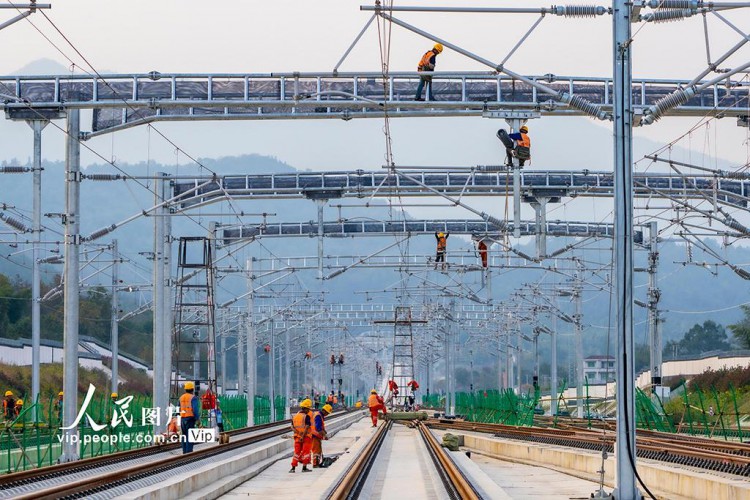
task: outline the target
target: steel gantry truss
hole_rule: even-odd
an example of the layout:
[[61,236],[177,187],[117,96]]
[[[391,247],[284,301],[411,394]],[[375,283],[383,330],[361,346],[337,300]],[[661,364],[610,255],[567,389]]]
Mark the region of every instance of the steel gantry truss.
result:
[[[587,115],[581,111],[555,99],[525,81],[493,72],[433,73],[435,102],[414,102],[414,93],[420,76],[417,72],[389,73],[384,86],[382,73],[364,73],[174,74],[153,72],[144,74],[82,75],[57,75],[0,77],[0,94],[12,97],[4,104],[7,117],[34,119],[36,109],[95,109],[91,131],[83,134],[87,138],[157,121],[243,120],[264,119],[342,119],[383,117],[385,105],[391,117],[422,117],[493,116],[493,112],[514,110],[546,115]],[[672,115],[687,116],[716,115],[746,117],[750,83],[725,76],[697,92],[672,111]],[[541,83],[558,93],[580,96],[605,111],[612,110],[613,79],[584,76],[562,76],[546,74],[523,77],[528,81]],[[671,95],[675,89],[690,86],[690,80],[642,79],[632,81],[635,109],[642,112]]]

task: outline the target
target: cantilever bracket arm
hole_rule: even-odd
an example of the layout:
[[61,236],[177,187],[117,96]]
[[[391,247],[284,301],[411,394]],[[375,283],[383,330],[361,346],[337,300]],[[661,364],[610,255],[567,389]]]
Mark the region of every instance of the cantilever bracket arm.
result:
[[[0,24],[0,30],[1,30],[11,25],[28,17],[39,9],[51,9],[51,4],[36,4],[36,1],[29,4],[14,4],[12,3],[0,5],[0,9],[15,9],[20,13],[11,19]],[[21,9],[30,9],[25,12],[21,12]]]

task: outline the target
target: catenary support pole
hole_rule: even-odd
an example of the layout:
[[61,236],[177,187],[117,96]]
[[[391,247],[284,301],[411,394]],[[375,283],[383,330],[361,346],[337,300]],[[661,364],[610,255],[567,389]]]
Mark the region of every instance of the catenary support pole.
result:
[[573,296],[575,304],[574,325],[575,333],[574,337],[575,343],[575,354],[576,360],[575,364],[576,380],[576,405],[578,418],[583,418],[584,382],[584,373],[582,317],[582,295],[583,291],[582,282],[582,265],[580,261],[576,260],[577,271],[576,272],[574,282]]
[[[164,297],[164,267],[162,261],[164,249],[163,244],[165,236],[165,209],[161,207],[154,210],[153,263],[153,291],[152,295],[153,309],[153,367],[154,371],[153,386],[153,406],[161,411],[165,411],[168,405],[169,384],[164,387],[165,373],[168,369],[164,362],[166,345],[165,338],[168,334],[165,328]],[[154,185],[154,205],[163,203],[163,196],[165,180],[163,179],[164,173],[157,173]],[[164,426],[155,424],[154,432],[162,432]]]
[[59,459],[61,463],[78,460],[78,428],[74,425],[78,410],[78,377],[79,289],[80,231],[80,182],[81,178],[80,165],[80,110],[70,108],[67,113],[66,170],[65,183],[66,187],[65,228],[64,291],[64,320],[63,389],[64,393],[63,412],[63,420],[62,453]]
[[112,356],[111,367],[111,393],[118,393],[119,377],[119,290],[119,279],[118,272],[120,258],[118,248],[118,242],[115,238],[112,242],[112,256],[113,260],[112,267],[111,325],[111,352]]
[[271,349],[269,353],[269,358],[268,362],[269,364],[268,371],[269,379],[268,383],[269,389],[269,395],[271,414],[270,421],[274,423],[276,414],[275,399],[275,363],[276,349],[275,342],[274,321],[272,317],[270,321],[270,343]]
[[248,293],[247,302],[246,337],[245,341],[246,355],[247,407],[248,418],[247,423],[248,426],[254,425],[254,408],[256,377],[256,334],[254,318],[254,281],[252,259],[248,259],[246,263]]
[[323,265],[324,243],[324,207],[327,200],[316,200],[318,219],[318,279],[323,279]]
[[[42,139],[42,130],[49,123],[45,120],[34,120],[27,122],[33,130],[33,208],[32,221],[33,237],[32,274],[31,327],[32,353],[32,402],[38,402],[40,390],[40,363],[41,341],[41,273],[40,264],[41,255],[40,242],[42,228],[41,224],[42,212],[41,204],[42,194],[41,188],[42,184],[42,167],[41,163]],[[32,421],[37,422],[37,406],[32,409]]]
[[[164,220],[163,229],[164,233],[162,258],[161,262],[163,270],[162,293],[162,329],[163,333],[162,344],[162,367],[161,371],[162,377],[162,400],[166,406],[170,406],[170,386],[172,379],[172,346],[174,320],[173,315],[173,306],[175,302],[172,293],[171,251],[172,247],[171,242],[172,220],[168,207],[164,207]],[[166,179],[162,182],[161,191],[163,200],[168,199],[170,194],[169,183]],[[166,421],[158,427],[161,432],[166,431]]]
[[[551,415],[557,415],[558,382],[557,373],[558,369],[557,364],[558,355],[557,351],[558,321],[557,315],[553,313],[552,318],[553,322],[551,336],[550,385],[551,405],[550,407]],[[557,303],[556,296],[553,295],[553,305],[557,310]]]
[[229,321],[226,317],[226,313],[218,314],[216,320],[219,327],[218,329],[220,350],[220,364],[221,368],[220,373],[220,385],[221,389],[218,393],[221,395],[226,395],[226,369],[227,365],[226,348],[226,339],[228,332],[228,325]]
[[[238,331],[236,342],[237,366],[237,391],[240,396],[245,392],[246,387],[245,360],[244,343],[242,337]],[[245,325],[245,331],[247,331],[247,325]],[[244,320],[248,322],[248,319]]]
[[658,266],[659,260],[658,237],[658,225],[656,221],[649,224],[649,244],[648,267],[649,282],[648,295],[648,311],[650,350],[651,373],[651,383],[654,387],[661,386],[662,376],[662,347],[661,324],[658,307],[659,305],[661,292],[658,286]]
[[615,292],[617,360],[617,420],[615,453],[616,457],[616,498],[629,500],[641,498],[635,483],[635,402],[633,331],[633,233],[632,127],[633,123],[632,94],[632,73],[630,49],[632,41],[631,34],[631,2],[624,0],[613,0],[613,52],[614,65],[613,88],[614,146],[614,175],[615,201],[614,205],[615,231]]
[[[514,225],[513,234],[514,238],[520,238],[521,234],[521,182],[521,168],[519,159],[513,155],[511,168],[513,172],[513,209]],[[511,133],[518,133],[521,125],[521,120],[516,118],[506,120],[511,129]]]
[[285,401],[284,419],[291,419],[291,407],[290,409],[291,401],[291,365],[292,361],[291,350],[291,328],[287,327],[284,333],[284,389],[283,393]]

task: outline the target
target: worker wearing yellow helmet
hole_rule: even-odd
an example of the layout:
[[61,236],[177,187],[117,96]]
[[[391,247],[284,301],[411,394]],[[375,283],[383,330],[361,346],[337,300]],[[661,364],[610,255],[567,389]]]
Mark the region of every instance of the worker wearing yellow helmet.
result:
[[437,268],[438,263],[441,263],[441,270],[445,271],[447,263],[446,262],[447,240],[449,236],[449,233],[440,232],[436,232],[435,235],[437,242],[437,248],[435,262],[435,270]]
[[[432,49],[423,55],[418,65],[417,72],[434,72],[436,61],[436,56],[443,51],[443,45],[437,42]],[[420,75],[420,82],[418,86],[415,98],[416,101],[424,101],[422,94],[426,84],[428,89],[427,93],[429,101],[434,101],[432,79],[432,74]]]
[[16,401],[12,391],[6,390],[4,399],[3,400],[3,415],[6,420],[11,420],[14,418],[15,406]]
[[24,402],[22,399],[18,399],[15,404],[14,412],[14,416],[17,417],[19,416],[23,409]]
[[307,466],[311,462],[312,436],[311,430],[312,424],[312,401],[309,399],[304,399],[300,404],[300,410],[293,416],[291,426],[294,433],[294,450],[291,465],[290,473],[295,473],[297,465],[301,462],[303,466],[302,472],[312,472]]
[[58,398],[55,400],[54,405],[54,409],[57,415],[57,419],[59,424],[63,423],[62,422],[62,414],[64,394],[62,390],[58,394]]
[[193,381],[187,381],[184,385],[185,393],[181,395],[179,399],[181,430],[183,438],[182,443],[182,448],[183,454],[189,453],[193,451],[193,443],[187,439],[190,429],[195,427],[196,422],[200,415],[199,402],[198,398],[194,395],[195,385]]
[[326,403],[319,412],[318,410],[312,410],[312,425],[311,429],[312,439],[311,447],[312,461],[313,468],[321,467],[323,460],[323,456],[322,441],[328,439],[325,424],[325,417],[329,415],[332,411],[332,406]]
[[528,135],[529,129],[525,124],[520,127],[518,132],[509,134],[503,129],[498,130],[497,136],[506,147],[507,165],[512,167],[513,163],[513,158],[517,158],[519,166],[524,166],[525,162],[531,159],[530,150],[532,144]]

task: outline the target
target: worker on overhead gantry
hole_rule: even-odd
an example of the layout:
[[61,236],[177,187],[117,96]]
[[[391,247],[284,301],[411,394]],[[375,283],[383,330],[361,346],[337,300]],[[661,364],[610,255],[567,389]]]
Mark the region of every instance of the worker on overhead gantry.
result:
[[[443,51],[443,45],[437,42],[432,49],[424,54],[418,65],[417,72],[434,72],[436,61],[436,56]],[[416,101],[425,101],[422,97],[423,90],[426,84],[427,86],[427,95],[429,101],[434,101],[432,79],[432,74],[427,75],[421,75],[415,98]]]
[[446,262],[447,240],[450,233],[436,232],[435,235],[437,242],[437,246],[435,264],[435,269],[437,269],[438,262],[442,263],[441,270],[445,271],[447,263]]
[[531,143],[528,133],[528,126],[522,125],[517,133],[508,134],[504,129],[498,129],[497,136],[505,146],[506,150],[507,160],[506,164],[512,167],[512,160],[515,156],[519,161],[519,166],[524,166],[526,161],[531,159],[530,151]]
[[472,238],[476,243],[476,248],[480,258],[482,265],[482,267],[486,269],[488,266],[488,247],[484,240],[477,235],[473,235]]

